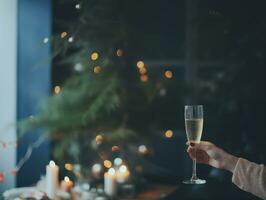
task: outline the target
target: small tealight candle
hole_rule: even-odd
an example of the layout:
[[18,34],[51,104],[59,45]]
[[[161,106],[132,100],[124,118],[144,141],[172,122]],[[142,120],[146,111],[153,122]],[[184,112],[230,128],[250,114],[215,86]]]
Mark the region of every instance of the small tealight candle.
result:
[[69,177],[65,176],[64,178],[65,179],[61,181],[61,189],[68,192],[72,190],[70,189],[72,189],[74,184],[73,185],[73,181],[70,180]]
[[54,161],[50,161],[48,165],[46,167],[46,193],[49,198],[54,199],[56,197],[56,193],[58,188],[58,181],[59,167],[56,165]]
[[115,196],[117,191],[116,174],[116,172],[114,168],[110,168],[104,175],[104,192],[109,196]]
[[125,165],[121,165],[119,168],[118,172],[117,173],[117,182],[120,183],[124,183],[124,182],[128,181],[130,173],[128,169]]

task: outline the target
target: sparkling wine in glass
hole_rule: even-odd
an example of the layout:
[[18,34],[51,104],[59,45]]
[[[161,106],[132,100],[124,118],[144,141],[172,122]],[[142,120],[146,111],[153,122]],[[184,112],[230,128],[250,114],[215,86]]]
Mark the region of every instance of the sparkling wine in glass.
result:
[[[184,110],[185,124],[187,138],[190,143],[200,143],[201,138],[202,134],[203,126],[203,106],[201,105],[186,105]],[[206,182],[207,181],[198,178],[196,172],[196,158],[193,160],[192,177],[188,180],[183,181],[184,184],[205,184]]]

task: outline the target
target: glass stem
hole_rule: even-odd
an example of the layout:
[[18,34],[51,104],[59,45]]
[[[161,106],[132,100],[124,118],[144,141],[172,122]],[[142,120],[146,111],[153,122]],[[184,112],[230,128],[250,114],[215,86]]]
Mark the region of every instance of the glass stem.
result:
[[196,151],[195,154],[195,159],[193,159],[193,163],[192,174],[192,179],[197,179],[196,168]]

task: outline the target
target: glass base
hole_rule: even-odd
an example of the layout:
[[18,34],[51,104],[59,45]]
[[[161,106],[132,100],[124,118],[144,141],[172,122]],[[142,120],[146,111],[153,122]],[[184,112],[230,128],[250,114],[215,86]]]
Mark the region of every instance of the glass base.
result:
[[200,179],[196,177],[197,178],[191,178],[190,180],[186,180],[182,182],[185,184],[205,184],[206,182],[206,180]]

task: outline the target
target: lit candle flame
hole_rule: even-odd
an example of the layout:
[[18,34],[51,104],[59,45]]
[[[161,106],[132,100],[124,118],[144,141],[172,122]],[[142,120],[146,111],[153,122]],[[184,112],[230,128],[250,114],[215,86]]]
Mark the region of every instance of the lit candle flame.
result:
[[49,163],[49,166],[54,167],[56,166],[55,162],[51,160]]
[[65,176],[64,179],[65,182],[69,182],[70,181],[69,177]]
[[119,172],[124,173],[127,171],[127,167],[124,165],[123,165],[119,167]]
[[110,168],[108,171],[108,174],[113,175],[115,175],[115,169],[114,168]]

